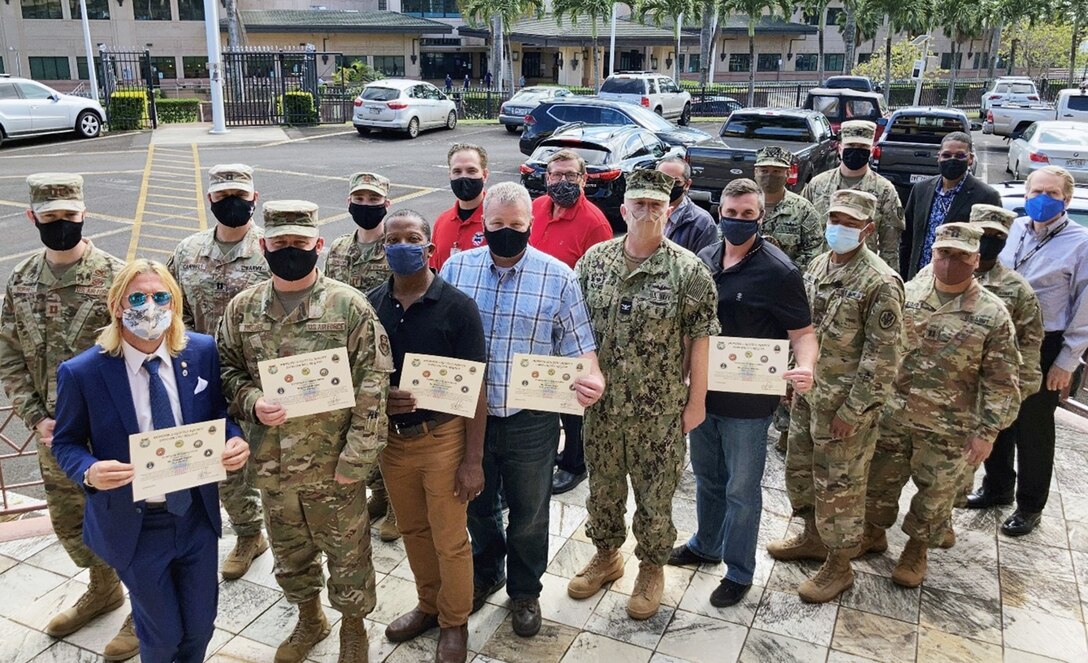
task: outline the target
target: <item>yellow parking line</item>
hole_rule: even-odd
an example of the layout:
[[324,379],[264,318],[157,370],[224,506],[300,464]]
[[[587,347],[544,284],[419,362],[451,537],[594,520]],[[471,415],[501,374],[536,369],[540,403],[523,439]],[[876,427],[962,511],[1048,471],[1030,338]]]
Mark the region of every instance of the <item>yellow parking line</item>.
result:
[[147,239],[152,239],[171,242],[177,243],[186,237],[170,237],[148,233],[144,232],[146,233],[142,233],[141,237]]
[[194,209],[193,205],[185,205],[185,206],[159,202],[157,201],[148,201],[148,205],[153,205],[159,207],[173,208],[185,210],[193,211]]
[[151,227],[164,228],[185,231],[190,233],[193,232],[194,228],[153,222],[145,222],[143,225]]
[[[98,171],[79,172],[75,173],[85,177],[101,176],[108,175],[141,173],[144,171],[140,169],[135,169],[131,170]],[[0,179],[25,179],[27,175],[0,175]]]
[[163,194],[148,193],[149,197],[163,198],[177,200],[187,201],[192,200],[190,196],[183,197],[181,196],[174,196]]
[[[254,171],[261,172],[279,174],[297,176],[308,178],[320,179],[338,181],[348,181],[350,177],[340,176],[333,176],[285,170],[259,168],[255,168]],[[429,187],[392,182],[389,187],[401,187],[410,189],[431,191],[436,189]]]
[[166,186],[160,185],[150,185],[149,188],[154,189],[169,190],[188,193],[191,193],[191,189],[186,189]]
[[193,163],[194,180],[194,184],[196,188],[196,207],[198,215],[199,226],[201,230],[206,230],[208,226],[207,216],[205,208],[205,200],[203,192],[202,173],[197,145],[194,142],[191,146]]
[[152,164],[155,150],[154,145],[149,144],[147,148],[147,155],[137,202],[136,214],[126,258],[127,262],[133,260],[135,257],[144,216],[148,189],[150,183]]
[[153,253],[170,256],[173,256],[174,251],[170,250],[166,250],[150,248],[146,247],[141,247],[141,251],[151,252]]
[[[87,235],[86,238],[93,241],[102,238],[124,233],[130,230],[127,226],[122,228],[117,228],[99,233]],[[6,255],[0,257],[0,263],[18,260],[40,252],[44,249],[38,248],[16,254]]]

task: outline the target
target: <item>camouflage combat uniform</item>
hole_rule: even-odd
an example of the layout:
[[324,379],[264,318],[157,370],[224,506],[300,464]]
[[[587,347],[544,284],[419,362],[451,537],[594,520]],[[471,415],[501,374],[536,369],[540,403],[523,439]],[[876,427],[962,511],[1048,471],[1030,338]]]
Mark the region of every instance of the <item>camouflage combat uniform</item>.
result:
[[823,247],[823,224],[820,216],[812,204],[801,196],[787,190],[783,199],[772,209],[768,209],[760,231],[763,236],[781,249],[794,263],[803,272],[812,260],[818,255]]
[[663,566],[677,535],[671,516],[672,499],[683,468],[685,448],[681,417],[688,398],[684,367],[684,338],[699,339],[719,332],[715,286],[705,266],[694,255],[665,239],[658,250],[631,273],[625,264],[622,237],[593,246],[575,267],[587,302],[597,344],[599,361],[607,386],[602,399],[585,413],[585,454],[590,486],[588,535],[599,549],[619,549],[626,537],[625,516],[629,475],[637,505],[632,526],[638,542],[635,553],[641,561]]
[[[367,615],[375,607],[375,583],[363,480],[371,471],[385,442],[387,423],[385,408],[389,375],[393,369],[389,341],[367,299],[353,288],[319,274],[308,296],[290,313],[286,314],[270,280],[243,291],[229,303],[221,323],[217,339],[222,362],[223,387],[232,415],[253,425],[252,462],[264,504],[268,532],[275,559],[275,576],[289,602],[298,604],[317,597],[322,587],[321,553],[328,558],[330,603],[347,616]],[[345,347],[357,396],[354,408],[289,419],[278,427],[260,425],[253,408],[262,395],[258,365],[259,361]],[[277,225],[298,226],[299,220],[280,218],[283,208],[299,208],[301,201],[282,201],[265,204],[266,237],[272,237]],[[355,481],[345,485],[334,480],[337,474]],[[316,236],[316,205],[309,221]]]
[[336,238],[330,249],[324,270],[326,276],[350,285],[364,294],[387,281],[391,274],[385,255],[383,242],[377,241],[372,245],[365,247],[356,240],[356,233],[352,232]]

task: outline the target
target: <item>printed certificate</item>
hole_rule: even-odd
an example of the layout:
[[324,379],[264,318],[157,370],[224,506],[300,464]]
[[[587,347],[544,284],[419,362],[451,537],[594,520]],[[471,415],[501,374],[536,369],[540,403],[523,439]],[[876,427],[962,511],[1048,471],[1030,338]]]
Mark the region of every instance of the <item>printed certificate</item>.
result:
[[574,380],[589,373],[590,363],[584,359],[525,354],[515,354],[512,367],[506,404],[510,407],[580,415],[584,414],[584,407],[578,403]]
[[782,395],[786,393],[787,383],[783,376],[787,369],[790,345],[788,340],[760,339],[737,337],[710,337],[708,389],[712,391],[766,395]]
[[226,479],[226,471],[221,462],[226,440],[226,419],[219,419],[210,421],[136,434],[129,436],[131,462],[134,466],[133,497],[135,501]]
[[402,368],[399,388],[409,392],[415,397],[417,409],[424,409],[472,418],[475,413],[484,376],[485,363],[424,354],[406,353]]
[[264,398],[269,402],[281,404],[286,408],[288,419],[347,408],[355,407],[355,394],[346,347],[336,349],[306,353],[278,359],[259,362],[258,366]]

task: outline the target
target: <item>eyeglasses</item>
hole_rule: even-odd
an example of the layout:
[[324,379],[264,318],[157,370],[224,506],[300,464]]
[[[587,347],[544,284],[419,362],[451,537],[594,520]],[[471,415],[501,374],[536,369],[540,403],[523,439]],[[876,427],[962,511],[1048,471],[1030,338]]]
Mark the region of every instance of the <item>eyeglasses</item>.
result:
[[577,183],[582,176],[582,173],[568,172],[566,173],[546,173],[545,177],[548,182],[556,183],[562,180],[564,180],[569,183]]
[[165,290],[149,294],[141,292],[134,292],[128,296],[128,301],[131,306],[136,307],[142,307],[147,301],[149,296],[156,305],[163,306],[171,302],[172,298],[171,294]]
[[943,151],[938,154],[938,160],[948,160],[953,159],[961,161],[964,161],[968,159],[970,155],[968,152],[955,152]]

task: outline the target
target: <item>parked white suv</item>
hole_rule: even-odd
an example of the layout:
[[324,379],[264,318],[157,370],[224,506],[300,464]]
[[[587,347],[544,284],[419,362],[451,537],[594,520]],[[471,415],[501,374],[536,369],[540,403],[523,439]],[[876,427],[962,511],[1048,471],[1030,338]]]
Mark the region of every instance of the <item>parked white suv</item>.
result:
[[407,79],[384,79],[368,84],[354,102],[353,124],[360,135],[366,135],[372,129],[392,130],[403,132],[410,138],[415,138],[423,130],[434,128],[455,129],[457,122],[456,106],[443,92],[430,83]]
[[60,93],[40,83],[29,79],[0,75],[0,144],[5,140],[44,134],[75,131],[79,137],[92,138],[99,135],[105,115],[102,106],[91,99]]
[[1039,101],[1040,97],[1035,83],[1029,77],[998,77],[994,82],[992,88],[981,95],[981,109],[980,117],[985,117],[988,110],[995,105],[1003,105],[1011,103],[1026,104]]
[[643,106],[668,119],[675,119],[678,124],[685,126],[690,123],[691,109],[691,94],[680,88],[670,77],[650,72],[622,72],[609,77],[603,84],[598,98],[603,99],[628,102]]

